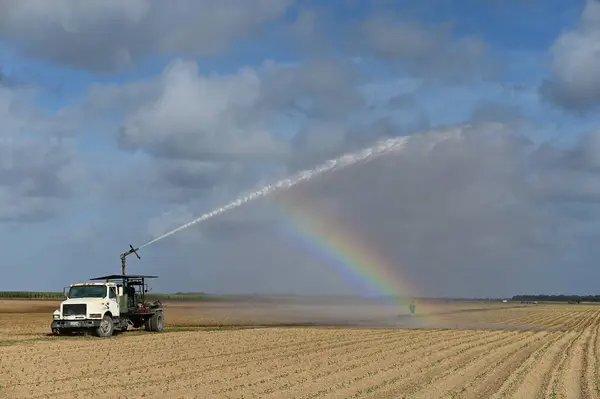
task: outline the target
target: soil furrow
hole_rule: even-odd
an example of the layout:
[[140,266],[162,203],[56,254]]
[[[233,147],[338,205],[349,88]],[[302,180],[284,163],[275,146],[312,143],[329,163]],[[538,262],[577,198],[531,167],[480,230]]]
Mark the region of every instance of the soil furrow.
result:
[[[332,394],[344,396],[357,390],[356,385],[362,385],[369,384],[374,379],[378,380],[385,377],[388,373],[401,373],[409,368],[415,369],[419,363],[426,359],[425,362],[432,362],[436,364],[448,357],[447,353],[452,353],[457,350],[462,354],[469,356],[475,356],[482,352],[481,348],[492,343],[499,346],[504,344],[512,339],[512,335],[509,335],[496,338],[496,336],[489,337],[484,342],[475,342],[468,344],[464,342],[457,345],[448,346],[445,342],[444,349],[440,350],[430,346],[425,354],[419,353],[411,353],[410,358],[405,358],[403,362],[398,362],[398,356],[393,356],[390,362],[381,362],[378,358],[375,366],[373,361],[366,362],[359,368],[348,369],[351,373],[344,375],[345,379],[342,383],[334,384],[337,377],[331,381],[324,381],[319,377],[310,379],[313,384],[329,386],[329,388],[319,390],[309,397],[322,397]],[[297,391],[286,391],[281,394],[292,394]],[[333,390],[340,389],[340,392]]]
[[586,392],[589,398],[593,398],[597,399],[600,398],[600,386],[599,365],[600,363],[598,357],[598,346],[600,323],[597,321],[595,326],[593,326],[593,335],[591,344],[589,347],[587,356],[588,360],[588,369],[586,379],[587,379],[586,388],[587,386]]
[[560,398],[578,398],[582,396],[586,381],[585,382],[586,365],[584,359],[586,355],[586,346],[592,336],[593,332],[588,328],[579,336],[578,336],[571,349],[571,352],[566,361],[564,371],[559,382],[558,393]]
[[[312,354],[323,352],[323,348],[307,348],[300,352],[293,350],[286,352],[280,352],[276,354],[268,356],[257,354],[253,352],[249,358],[244,357],[233,362],[228,361],[228,359],[203,359],[199,362],[182,367],[171,367],[171,373],[165,377],[160,364],[155,365],[154,368],[148,371],[128,374],[126,377],[120,376],[114,376],[118,379],[112,381],[111,386],[117,386],[131,391],[138,387],[144,388],[149,383],[166,383],[171,381],[180,380],[185,381],[186,378],[202,372],[205,382],[206,383],[217,380],[222,379],[222,372],[226,371],[229,373],[251,364],[262,367],[267,362],[282,359],[286,359],[295,354],[303,353]],[[75,386],[69,389],[64,383],[52,393],[61,394],[68,394],[82,391],[76,387],[84,381],[98,378],[91,375],[70,380],[70,384]],[[475,339],[482,339],[473,332],[466,332],[464,334],[474,335]],[[458,336],[457,340],[460,341],[462,338]],[[341,346],[339,345],[331,345],[330,347]],[[352,346],[345,345],[348,349]],[[98,388],[104,387],[103,383]]]
[[[372,359],[365,358],[355,363],[323,370],[315,367],[310,363],[310,367],[293,374],[287,379],[271,387],[266,387],[247,390],[246,393],[255,395],[262,398],[275,397],[293,397],[310,392],[317,394],[322,391],[323,386],[330,387],[342,378],[342,385],[358,381],[368,376],[370,372],[368,368],[372,367],[374,359],[379,369],[383,370],[400,367],[397,359],[401,359],[402,364],[408,364],[422,358],[427,358],[436,353],[443,353],[462,346],[475,347],[486,341],[492,340],[504,334],[490,334],[485,338],[476,334],[471,342],[459,341],[455,344],[447,341],[437,342],[433,340],[420,348],[407,347],[400,351],[391,351],[385,356]],[[211,391],[211,395],[217,397],[231,392]],[[408,353],[409,357],[401,356]],[[194,389],[201,389],[197,385]]]
[[42,333],[48,330],[48,305],[43,306],[44,314],[21,317],[16,312],[4,317],[0,306],[0,334],[17,338],[0,342],[0,397],[25,399],[65,397],[82,398],[175,398],[202,397],[237,398],[286,398],[365,397],[398,399],[405,396],[417,399],[454,397],[503,399],[513,398],[583,398],[600,399],[600,307],[596,304],[546,304],[507,306],[486,301],[479,303],[448,302],[419,308],[423,312],[435,312],[436,317],[393,317],[399,310],[365,306],[360,311],[353,306],[323,308],[318,306],[298,307],[244,304],[241,308],[237,305],[186,304],[178,317],[170,306],[169,319],[185,324],[215,324],[263,321],[268,324],[276,319],[264,313],[270,308],[282,322],[292,322],[291,318],[311,319],[308,314],[298,316],[298,311],[312,309],[318,317],[345,312],[350,316],[362,311],[363,324],[372,319],[374,326],[355,327],[317,327],[285,326],[251,329],[172,331],[161,334],[127,333],[108,339],[90,338],[49,338]]
[[544,339],[545,333],[523,333],[512,337],[508,342],[504,342],[499,345],[487,346],[475,357],[458,358],[454,357],[449,357],[438,367],[430,369],[422,378],[418,378],[411,382],[400,381],[396,384],[387,384],[383,390],[374,390],[377,398],[391,398],[401,394],[408,394],[412,398],[421,398],[425,399],[433,397],[443,398],[445,394],[454,395],[455,390],[462,395],[465,382],[477,377],[481,372],[486,373],[486,368],[502,362],[507,358]]
[[580,337],[584,334],[585,330],[579,330],[579,327],[583,325],[589,325],[592,321],[588,319],[581,321],[574,325],[575,331],[571,333],[571,339],[562,352],[556,362],[558,362],[550,374],[548,383],[544,388],[543,397],[558,397],[560,388],[560,383],[564,376],[565,368],[569,358],[572,353],[573,347]]
[[[321,385],[324,379],[332,376],[334,380],[340,378],[340,373],[351,372],[365,362],[364,358],[360,362],[343,366],[321,370],[312,362],[302,363],[309,367],[293,373],[288,377],[282,387],[282,382],[277,383],[274,387],[266,388],[262,385],[268,381],[258,381],[259,383],[252,386],[251,392],[256,392],[261,397],[268,397],[271,393],[278,397],[282,394],[277,392],[285,389],[285,396],[289,395],[291,390],[299,387],[299,394],[307,389],[306,383],[311,381]],[[465,339],[461,341],[461,338],[456,339],[456,343],[445,341],[441,342],[431,339],[427,342],[422,343],[417,347],[404,347],[399,351],[389,351],[385,359],[390,358],[396,359],[406,353],[415,358],[431,352],[445,350],[457,345],[466,345],[470,343],[475,346],[485,338],[476,334],[468,334],[473,339]],[[221,394],[231,394],[231,389],[224,393],[214,389],[210,394],[217,397]],[[217,373],[212,380],[221,378]],[[410,361],[410,358],[403,358],[404,361]]]
[[586,326],[583,340],[575,350],[574,355],[570,360],[566,377],[566,381],[563,384],[562,390],[565,392],[567,398],[573,398],[580,397],[591,398],[595,397],[595,387],[596,383],[593,379],[593,355],[591,342],[596,335],[596,326],[600,318],[600,312],[596,312],[590,324]]
[[553,359],[559,355],[564,347],[568,344],[571,338],[561,332],[557,332],[552,339],[536,351],[513,373],[509,376],[499,388],[497,392],[492,395],[490,399],[496,399],[514,397],[526,397],[526,391],[532,394],[539,391],[544,375],[550,372],[553,363]]
[[471,383],[467,383],[466,387],[460,391],[462,397],[470,399],[473,398],[489,398],[498,391],[506,379],[527,360],[530,356],[547,343],[550,335],[545,335],[529,345],[520,347],[519,349],[497,362],[494,366],[486,368],[485,371],[474,377]]
[[497,340],[492,340],[477,346],[471,346],[464,348],[455,348],[446,352],[436,354],[428,358],[419,359],[406,365],[400,365],[383,370],[372,367],[370,374],[363,374],[362,378],[350,381],[339,387],[345,390],[336,393],[336,395],[355,397],[360,397],[370,394],[374,394],[378,397],[385,397],[386,393],[390,391],[395,395],[400,392],[406,394],[417,391],[419,387],[432,382],[443,373],[449,369],[458,369],[475,360],[485,356],[488,351],[509,344],[522,333],[524,338],[532,333],[524,333],[512,332]]
[[[198,353],[171,359],[162,358],[158,363],[154,362],[154,368],[176,367],[182,369],[186,369],[186,362],[196,364],[201,360],[227,364],[227,359],[237,358],[259,353],[266,359],[270,356],[285,357],[289,354],[300,354],[313,351],[316,347],[322,351],[340,348],[343,350],[356,344],[366,345],[383,342],[383,335],[375,338],[342,340],[334,343],[330,340],[313,343],[304,341],[300,343],[289,345],[273,345],[267,350],[266,348],[238,351],[231,351],[223,353],[206,354]],[[55,376],[50,380],[37,379],[36,384],[54,384],[60,381],[63,386],[70,381],[79,381],[96,378],[100,376],[107,378],[121,373],[112,369],[107,370],[103,363],[99,363],[96,370],[85,369],[62,378]],[[128,376],[135,378],[147,375],[147,362],[136,357],[136,361],[125,367],[128,371]],[[400,337],[416,332],[406,331],[400,331],[396,333]],[[429,334],[421,334],[420,339],[427,339]],[[61,357],[55,357],[55,361],[61,361]],[[430,334],[436,334],[433,330]]]

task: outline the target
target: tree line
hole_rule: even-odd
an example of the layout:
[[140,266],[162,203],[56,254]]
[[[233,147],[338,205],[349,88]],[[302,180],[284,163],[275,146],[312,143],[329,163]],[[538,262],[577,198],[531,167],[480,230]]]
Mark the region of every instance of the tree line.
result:
[[563,295],[565,294],[557,295],[516,295],[512,297],[512,301],[538,301],[561,302],[600,302],[600,295]]

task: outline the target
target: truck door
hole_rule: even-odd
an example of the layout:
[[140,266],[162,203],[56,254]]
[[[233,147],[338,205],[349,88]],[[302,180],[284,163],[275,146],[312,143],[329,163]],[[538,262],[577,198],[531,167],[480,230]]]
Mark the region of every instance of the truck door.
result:
[[120,316],[120,309],[118,299],[117,292],[115,287],[110,287],[109,292],[109,309],[113,316],[114,317]]

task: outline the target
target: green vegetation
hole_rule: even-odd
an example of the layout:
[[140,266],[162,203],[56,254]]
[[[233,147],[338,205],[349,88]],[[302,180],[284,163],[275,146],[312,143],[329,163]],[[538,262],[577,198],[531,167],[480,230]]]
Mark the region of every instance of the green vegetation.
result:
[[517,295],[512,297],[512,301],[532,301],[555,302],[600,302],[600,295],[563,295],[565,294],[557,295],[545,295]]
[[[216,302],[234,302],[238,301],[249,302],[271,302],[278,303],[299,301],[321,303],[325,302],[330,303],[350,303],[357,300],[364,301],[366,298],[347,296],[308,296],[294,295],[272,294],[212,294],[200,292],[154,293],[150,292],[145,295],[148,300],[174,301],[193,301]],[[6,291],[0,293],[0,299],[21,299],[44,300],[63,300],[64,296],[62,292],[45,292],[23,291]],[[373,301],[382,300],[382,298],[371,298]]]
[[45,292],[23,291],[11,291],[1,292],[0,290],[0,299],[34,299],[41,300],[39,299],[50,300],[58,300],[63,299],[64,296],[62,292]]
[[[227,300],[225,299],[234,300],[238,299],[242,296],[225,296],[200,293],[178,293],[172,294],[148,293],[147,298],[151,300],[200,300]],[[21,299],[44,300],[60,300],[64,299],[64,294],[61,292],[46,292],[24,291],[0,291],[0,299]]]
[[[374,301],[390,301],[398,303],[407,302],[408,298],[363,298],[348,296],[309,296],[274,294],[212,294],[201,292],[151,293],[146,294],[148,300],[180,301],[233,302],[237,301],[252,302],[274,302],[295,301],[312,302],[349,303],[356,300],[362,301],[370,299]],[[517,295],[512,297],[512,301],[566,302],[600,302],[600,295]],[[0,292],[0,299],[63,300],[63,292],[8,291]],[[455,302],[460,301],[490,301],[494,302],[500,299],[492,298],[413,298],[424,301],[430,300]]]
[[[178,292],[173,294],[163,293],[147,293],[145,297],[149,300],[176,301],[262,301],[271,301],[275,302],[287,299],[301,299],[301,296],[285,295],[269,295],[251,294],[225,295],[211,294],[200,292]],[[20,299],[43,300],[63,300],[65,295],[61,292],[46,292],[24,291],[0,291],[0,299]]]

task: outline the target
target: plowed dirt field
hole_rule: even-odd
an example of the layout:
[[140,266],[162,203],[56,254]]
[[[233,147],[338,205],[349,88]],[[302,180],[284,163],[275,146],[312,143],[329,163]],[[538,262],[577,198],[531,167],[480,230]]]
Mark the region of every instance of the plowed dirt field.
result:
[[[600,306],[581,304],[445,304],[418,308],[418,317],[394,314],[394,310],[375,307],[299,305],[207,304],[171,303],[166,306],[167,331],[161,334],[128,332],[108,339],[48,336],[50,319],[56,303],[32,301],[0,301],[0,397],[16,398],[330,398],[600,398],[598,330],[600,326]],[[320,326],[300,326],[312,321]]]

